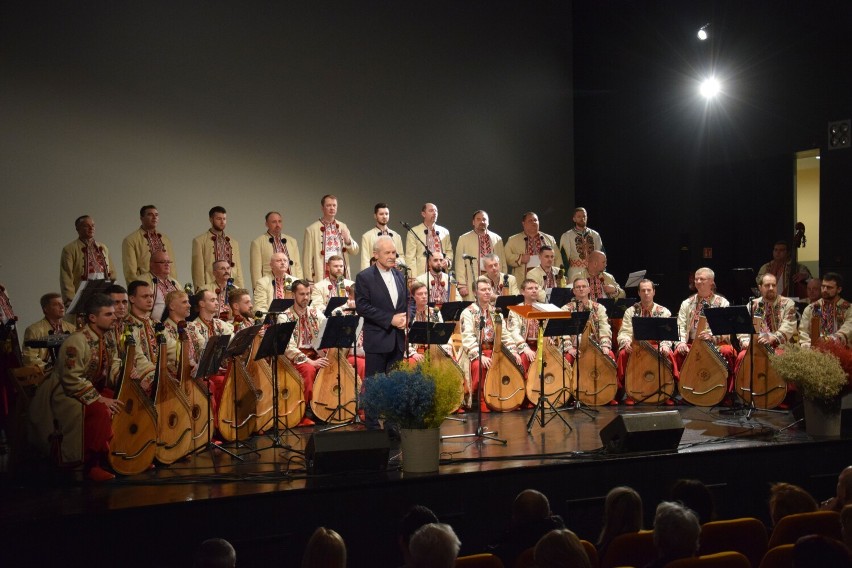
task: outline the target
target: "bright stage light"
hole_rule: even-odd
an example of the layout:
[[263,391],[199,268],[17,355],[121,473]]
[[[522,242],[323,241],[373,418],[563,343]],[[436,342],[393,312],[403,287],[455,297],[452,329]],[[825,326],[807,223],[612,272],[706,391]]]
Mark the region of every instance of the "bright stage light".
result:
[[700,91],[701,95],[708,99],[715,97],[719,93],[721,89],[721,85],[713,76],[703,81],[700,87]]
[[710,25],[711,24],[707,23],[698,30],[697,35],[698,39],[702,41],[705,41],[709,36],[707,29],[708,29]]

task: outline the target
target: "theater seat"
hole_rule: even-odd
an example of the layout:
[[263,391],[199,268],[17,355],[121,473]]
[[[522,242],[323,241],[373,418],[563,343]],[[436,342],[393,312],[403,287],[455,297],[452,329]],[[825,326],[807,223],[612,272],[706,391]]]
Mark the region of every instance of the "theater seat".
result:
[[738,552],[730,551],[677,560],[667,564],[665,568],[751,568],[751,564],[746,556]]
[[818,534],[838,540],[842,540],[840,517],[839,513],[832,511],[814,511],[816,512],[800,513],[786,516],[779,521],[772,533],[768,545],[770,549],[783,544],[794,544],[800,537],[812,534]]
[[759,564],[759,568],[792,568],[793,564],[793,554],[794,544],[785,544],[769,549]]
[[586,540],[580,540],[581,543],[589,559],[592,568],[599,568],[599,559],[596,547],[595,548],[594,544]]
[[483,553],[464,556],[457,558],[455,566],[458,568],[505,568],[499,557],[489,553]]
[[601,568],[614,568],[624,566],[643,566],[657,559],[657,552],[653,540],[653,531],[648,530],[635,533],[622,534],[612,540],[601,562]]
[[707,522],[702,526],[700,537],[699,555],[707,555],[727,551],[733,551],[740,552],[748,558],[752,566],[758,566],[767,550],[768,538],[766,529],[762,522],[754,518],[740,518],[736,519]]

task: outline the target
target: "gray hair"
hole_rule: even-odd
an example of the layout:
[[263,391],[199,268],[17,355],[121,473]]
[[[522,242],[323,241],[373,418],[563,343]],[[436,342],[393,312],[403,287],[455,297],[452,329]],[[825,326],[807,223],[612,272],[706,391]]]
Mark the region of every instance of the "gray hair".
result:
[[693,556],[698,549],[701,528],[696,514],[690,509],[678,503],[664,501],[657,506],[654,523],[654,543],[660,556],[675,558]]
[[495,261],[495,260],[499,262],[499,257],[497,254],[491,253],[482,256],[482,260],[485,261]]
[[393,240],[390,236],[382,235],[377,238],[373,245],[372,252],[376,253],[380,250],[381,244],[385,242],[389,242],[395,247]]
[[412,560],[412,565],[417,568],[454,568],[461,544],[456,534],[450,525],[441,523],[430,523],[419,528],[412,536],[409,543],[409,549]]
[[701,267],[695,271],[695,275],[697,275],[702,272],[708,275],[710,279],[715,281],[715,272],[711,269],[707,267]]

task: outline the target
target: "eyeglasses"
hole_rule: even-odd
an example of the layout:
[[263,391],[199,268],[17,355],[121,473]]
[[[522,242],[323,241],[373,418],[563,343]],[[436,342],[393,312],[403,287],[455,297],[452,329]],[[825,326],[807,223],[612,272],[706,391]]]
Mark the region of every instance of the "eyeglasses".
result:
[[169,260],[170,261],[154,261],[154,263],[159,264],[170,264],[173,262]]

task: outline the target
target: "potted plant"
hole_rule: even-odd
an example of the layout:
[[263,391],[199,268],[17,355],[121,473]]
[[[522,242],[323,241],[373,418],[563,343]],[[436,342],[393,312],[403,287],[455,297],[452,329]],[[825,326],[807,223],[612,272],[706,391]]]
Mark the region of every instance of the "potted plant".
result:
[[772,366],[784,380],[796,385],[803,398],[806,428],[809,434],[820,436],[840,436],[840,404],[843,393],[849,386],[848,378],[837,356],[823,348],[807,349],[797,345],[787,345],[783,352],[771,358]]
[[437,472],[440,455],[440,426],[444,419],[459,406],[462,396],[462,386],[451,372],[425,360],[414,366],[403,364],[386,374],[377,374],[366,381],[362,401],[367,413],[378,416],[399,426],[401,438],[403,471],[410,472]]

